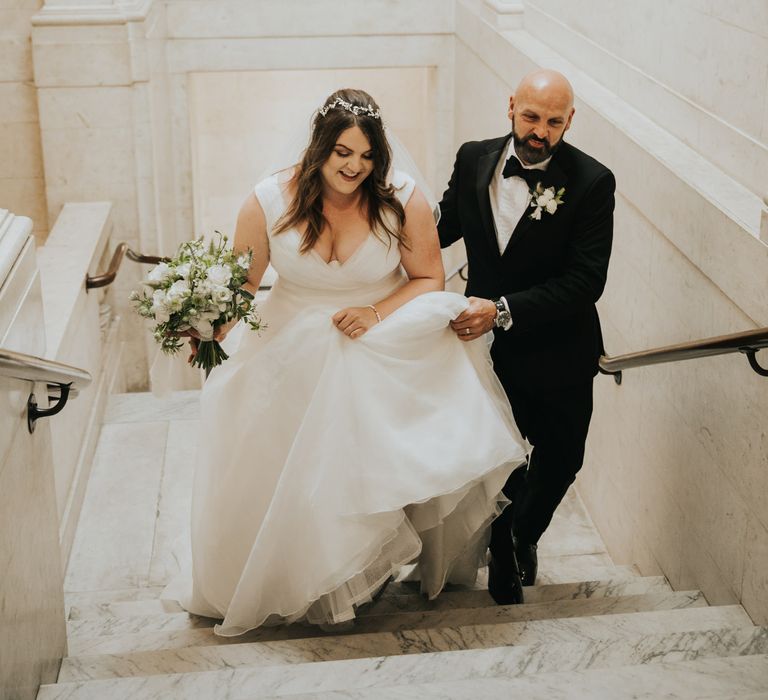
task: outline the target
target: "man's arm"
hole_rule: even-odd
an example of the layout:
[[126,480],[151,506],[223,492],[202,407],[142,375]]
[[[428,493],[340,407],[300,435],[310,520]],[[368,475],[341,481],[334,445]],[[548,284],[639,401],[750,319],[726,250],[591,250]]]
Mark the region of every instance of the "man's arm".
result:
[[445,248],[462,238],[462,234],[458,212],[458,202],[459,174],[461,154],[465,145],[461,145],[457,154],[450,180],[439,205],[440,209],[440,218],[438,224],[438,230],[441,248]]
[[601,297],[606,281],[608,265],[612,244],[615,177],[608,171],[596,179],[583,201],[582,206],[584,214],[575,224],[563,273],[529,289],[504,295],[510,311],[514,329],[562,320],[588,309]]

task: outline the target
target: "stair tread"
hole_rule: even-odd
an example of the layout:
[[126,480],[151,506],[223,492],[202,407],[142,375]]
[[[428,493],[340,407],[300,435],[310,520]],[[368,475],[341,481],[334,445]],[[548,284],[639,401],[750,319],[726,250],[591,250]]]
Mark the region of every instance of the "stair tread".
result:
[[[493,678],[369,688],[357,691],[336,691],[292,695],[293,700],[337,700],[378,699],[397,700],[440,698],[440,700],[481,700],[507,696],[524,697],[530,700],[569,700],[576,697],[580,698],[621,700],[625,698],[634,700],[653,699],[722,698],[726,694],[762,693],[768,685],[768,655],[759,655],[723,658],[712,658],[647,665],[629,666],[612,669],[591,669],[505,679]],[[244,695],[238,700],[268,700],[264,696]]]
[[245,664],[205,670],[190,663],[168,665],[165,669],[135,667],[125,662],[122,666],[98,665],[96,657],[91,665],[64,667],[58,683],[68,683],[75,687],[94,679],[131,678],[153,675],[157,677],[154,688],[170,687],[180,684],[179,676],[194,674],[212,687],[229,685],[233,688],[259,689],[264,693],[321,691],[346,688],[350,689],[391,684],[393,679],[412,678],[422,683],[488,677],[510,677],[532,673],[550,673],[562,671],[675,661],[707,657],[768,653],[768,627],[745,627],[629,635],[622,638],[563,642],[543,642],[511,646],[393,656],[299,663],[288,668],[284,665],[252,666]]
[[510,678],[533,674],[548,674],[591,669],[605,669],[644,664],[656,664],[716,657],[730,657],[768,653],[768,628],[757,627],[632,636],[617,640],[550,643],[472,650],[298,664],[287,669],[283,666],[227,668],[222,670],[158,674],[151,678],[139,677],[87,677],[60,679],[59,686],[47,686],[38,698],[45,700],[66,697],[74,700],[107,696],[113,700],[134,697],[140,688],[143,696],[177,693],[180,698],[194,694],[207,700],[229,700],[247,695],[260,697],[312,692],[317,693],[339,690],[357,690],[410,683],[424,684],[490,678]]
[[[686,607],[707,606],[706,600],[699,591],[670,591],[660,593],[568,600],[505,606],[494,606],[464,609],[401,611],[385,614],[373,614],[356,619],[354,633],[361,633],[482,624],[601,615],[648,610],[673,609]],[[213,634],[211,629],[218,621],[181,612],[162,615],[144,615],[122,618],[99,618],[68,621],[68,636],[71,647],[78,646],[82,640],[133,634],[152,631],[175,631],[207,629]],[[259,628],[248,633],[249,639],[264,641],[283,639],[324,636],[324,632],[316,625],[294,624],[286,626]]]
[[257,643],[251,639],[215,637],[210,629],[188,630],[172,633],[147,633],[115,638],[105,638],[70,648],[71,656],[62,661],[62,677],[72,677],[76,672],[91,676],[90,669],[109,668],[111,675],[166,673],[170,670],[210,670],[245,665],[273,665],[484,648],[509,645],[525,645],[554,642],[581,642],[588,640],[620,639],[626,636],[725,628],[755,627],[740,605],[641,612],[483,625],[451,626],[440,628],[318,637]]
[[[526,588],[525,595],[527,604],[561,600],[609,597],[671,591],[665,577],[654,577],[639,577],[629,580],[623,579],[540,585]],[[377,602],[360,610],[360,617],[375,614],[420,610],[438,610],[462,608],[490,607],[496,604],[485,589],[475,590],[445,590],[434,600],[428,601],[416,591],[409,589],[400,589],[395,593],[388,589]],[[133,617],[139,615],[161,615],[184,612],[177,601],[153,599],[107,602],[70,606],[69,620],[97,618]]]

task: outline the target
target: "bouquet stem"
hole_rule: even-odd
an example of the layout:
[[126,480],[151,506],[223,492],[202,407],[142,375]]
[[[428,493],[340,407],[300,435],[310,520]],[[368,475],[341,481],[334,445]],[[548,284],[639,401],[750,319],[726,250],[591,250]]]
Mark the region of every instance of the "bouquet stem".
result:
[[217,340],[210,341],[200,341],[197,351],[191,362],[192,366],[196,366],[208,371],[220,364],[229,357]]

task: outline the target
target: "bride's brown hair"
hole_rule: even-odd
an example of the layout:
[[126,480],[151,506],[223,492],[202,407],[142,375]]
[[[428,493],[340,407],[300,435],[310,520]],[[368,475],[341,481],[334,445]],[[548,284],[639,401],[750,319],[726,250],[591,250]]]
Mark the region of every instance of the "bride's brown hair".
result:
[[[380,110],[370,95],[362,90],[342,89],[329,96],[314,118],[310,141],[292,177],[295,193],[289,207],[276,223],[274,233],[279,234],[302,224],[306,226],[299,251],[304,253],[312,249],[328,222],[323,213],[323,183],[321,169],[330,156],[341,133],[354,126],[358,126],[370,143],[373,169],[360,186],[362,196],[361,207],[365,207],[369,224],[373,232],[381,237],[382,232],[407,247],[403,231],[405,213],[392,185],[386,182],[392,158],[380,116],[371,116]],[[337,99],[358,108],[357,113],[337,104]],[[391,214],[396,222],[393,226]]]

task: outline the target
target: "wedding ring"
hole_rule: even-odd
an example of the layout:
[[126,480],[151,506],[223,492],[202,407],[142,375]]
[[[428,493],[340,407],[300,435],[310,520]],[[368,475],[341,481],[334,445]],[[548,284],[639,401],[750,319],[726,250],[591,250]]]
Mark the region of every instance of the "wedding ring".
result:
[[470,329],[468,328],[466,328],[464,332],[465,335],[470,335],[471,333]]

